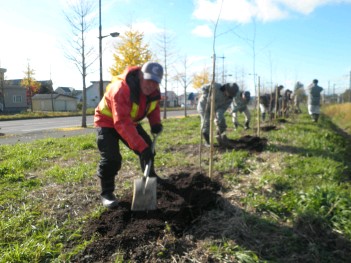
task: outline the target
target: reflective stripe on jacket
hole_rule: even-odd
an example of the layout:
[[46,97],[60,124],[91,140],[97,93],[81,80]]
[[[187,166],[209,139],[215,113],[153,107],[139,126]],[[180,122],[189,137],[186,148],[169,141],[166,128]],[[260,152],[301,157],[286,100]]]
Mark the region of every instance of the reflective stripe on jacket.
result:
[[149,146],[138,133],[136,129],[138,122],[147,117],[151,126],[160,123],[160,108],[159,104],[160,96],[160,91],[158,90],[149,96],[145,96],[140,89],[138,75],[140,71],[140,67],[130,67],[125,70],[123,74],[117,76],[113,82],[109,84],[103,98],[95,110],[94,123],[95,127],[105,127],[114,128],[127,143],[131,149],[140,153]]
[[[112,113],[108,106],[106,102],[105,97],[103,97],[103,98],[100,102],[98,108],[99,106],[100,112],[101,114],[106,116],[112,118]],[[139,105],[137,103],[133,102],[132,107],[132,109],[130,113],[131,118],[134,120],[136,119],[139,109]],[[152,101],[149,106],[149,108],[146,115],[150,114],[156,108],[158,101]]]

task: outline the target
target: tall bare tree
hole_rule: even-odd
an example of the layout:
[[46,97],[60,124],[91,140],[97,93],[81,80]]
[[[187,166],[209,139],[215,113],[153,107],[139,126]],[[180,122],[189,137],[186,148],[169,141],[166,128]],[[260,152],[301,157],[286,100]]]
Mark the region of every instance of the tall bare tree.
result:
[[180,82],[183,86],[184,90],[184,115],[186,118],[187,114],[187,93],[186,95],[187,88],[190,84],[192,81],[192,77],[190,76],[189,78],[188,74],[187,69],[188,71],[188,60],[186,55],[183,60],[183,71],[176,74],[178,75],[175,76],[175,80]]
[[94,1],[90,0],[72,0],[67,2],[69,7],[64,12],[65,17],[71,28],[72,37],[67,40],[68,46],[65,50],[65,54],[67,58],[73,62],[79,71],[82,77],[83,91],[82,120],[81,127],[87,127],[86,122],[86,111],[87,107],[86,90],[86,77],[88,74],[88,68],[94,63],[97,58],[97,56],[93,46],[88,46],[87,41],[87,36],[88,32],[92,29],[95,24],[95,18],[94,13],[96,5]]
[[169,65],[173,65],[174,59],[176,53],[173,45],[175,38],[175,36],[165,29],[159,35],[156,41],[157,41],[157,45],[160,50],[161,50],[161,54],[162,58],[161,59],[159,59],[163,61],[164,71],[164,88],[165,92],[164,103],[164,107],[163,118],[166,119],[167,117],[167,109],[166,111],[167,103],[167,98],[169,71]]

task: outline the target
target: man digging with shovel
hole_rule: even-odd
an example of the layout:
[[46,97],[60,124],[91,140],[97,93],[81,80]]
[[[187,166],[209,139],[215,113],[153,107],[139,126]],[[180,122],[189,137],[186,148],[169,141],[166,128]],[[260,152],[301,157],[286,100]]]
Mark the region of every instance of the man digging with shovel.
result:
[[163,75],[163,68],[160,64],[153,62],[147,62],[141,67],[136,66],[128,68],[111,83],[107,87],[104,96],[95,110],[94,125],[97,129],[97,143],[100,154],[100,161],[98,167],[97,175],[100,179],[101,187],[101,198],[103,206],[108,208],[112,208],[118,205],[117,199],[113,192],[115,189],[115,177],[121,167],[122,157],[120,153],[119,144],[120,140],[129,148],[139,156],[142,172],[150,161],[151,163],[149,177],[157,177],[153,165],[154,155],[152,148],[152,141],[150,137],[140,124],[140,121],[147,117],[150,125],[152,134],[158,134],[162,131],[163,127],[161,123],[159,102],[161,97],[159,88]]

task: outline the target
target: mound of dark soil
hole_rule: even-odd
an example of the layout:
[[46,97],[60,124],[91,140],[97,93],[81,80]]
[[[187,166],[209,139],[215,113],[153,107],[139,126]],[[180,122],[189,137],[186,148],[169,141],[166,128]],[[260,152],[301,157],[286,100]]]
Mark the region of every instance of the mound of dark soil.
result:
[[238,150],[246,150],[256,152],[262,152],[266,146],[267,144],[267,140],[266,138],[262,138],[255,136],[246,135],[236,140],[230,139],[229,140],[229,144],[226,148]]
[[276,126],[272,125],[267,125],[269,126],[264,126],[260,127],[260,130],[263,131],[267,131],[276,130],[277,129]]
[[[194,221],[206,211],[214,209],[219,196],[217,193],[220,189],[220,184],[212,180],[200,173],[190,174],[184,173],[170,175],[167,179],[158,179],[157,197],[158,207],[156,211],[142,212],[133,212],[130,210],[132,197],[128,196],[122,197],[117,208],[103,212],[99,218],[92,220],[86,224],[86,229],[83,230],[85,236],[88,240],[92,235],[96,235],[96,240],[87,247],[83,252],[72,259],[75,262],[109,262],[111,256],[121,250],[125,252],[123,256],[123,261],[142,262],[153,262],[151,259],[152,248],[150,244],[165,236],[165,231],[171,231],[176,236],[181,236],[186,229],[192,226]],[[172,248],[172,253],[182,254],[182,246],[184,247],[184,251],[190,248],[178,243],[178,246]]]

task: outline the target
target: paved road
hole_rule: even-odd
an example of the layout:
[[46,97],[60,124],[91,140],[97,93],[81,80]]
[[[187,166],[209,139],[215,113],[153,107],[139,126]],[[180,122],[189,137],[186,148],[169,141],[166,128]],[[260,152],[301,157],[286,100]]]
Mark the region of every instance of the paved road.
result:
[[[0,132],[6,135],[14,135],[31,133],[40,132],[44,131],[49,130],[64,128],[72,128],[77,127],[77,128],[81,126],[82,116],[75,116],[73,117],[62,117],[50,118],[32,119],[22,120],[0,121]],[[87,126],[93,126],[93,116],[87,116]]]
[[[87,126],[90,127],[85,129],[81,128],[82,116],[75,116],[73,117],[66,117],[48,118],[36,119],[22,120],[0,121],[0,144],[13,144],[19,142],[27,142],[42,138],[51,137],[53,138],[66,137],[94,132],[93,123],[93,116],[87,116]],[[184,116],[184,111],[167,111],[167,118],[178,117]],[[191,110],[187,109],[187,115],[197,114],[196,110]],[[163,119],[163,112],[161,112],[161,116]]]

